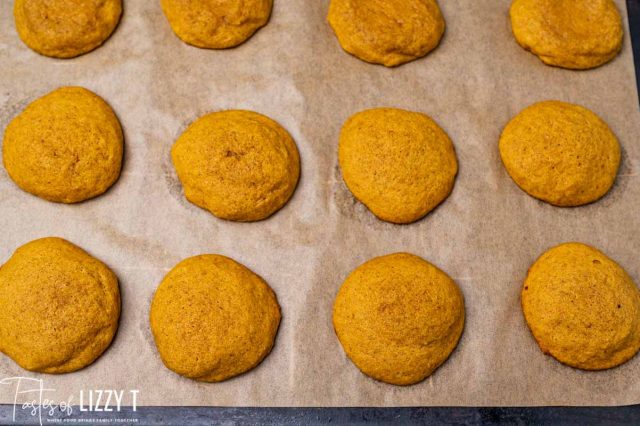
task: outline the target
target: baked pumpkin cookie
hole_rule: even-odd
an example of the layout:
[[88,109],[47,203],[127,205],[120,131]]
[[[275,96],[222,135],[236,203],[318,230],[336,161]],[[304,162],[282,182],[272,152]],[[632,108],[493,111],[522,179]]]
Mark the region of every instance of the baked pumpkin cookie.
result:
[[176,35],[186,43],[200,48],[219,49],[234,47],[242,43],[252,36],[257,30],[267,24],[272,10],[273,0],[161,0],[161,5],[165,15]]
[[526,321],[541,350],[567,365],[586,370],[600,370],[618,366],[633,357],[640,348],[640,292],[630,277],[619,265],[597,249],[581,243],[565,243],[552,248],[541,255],[529,269],[521,294],[522,307]]
[[120,311],[120,297],[117,277],[105,264],[66,240],[51,237],[32,241],[17,249],[13,255],[0,269],[0,351],[9,356],[24,369],[45,373],[65,373],[75,371],[89,365],[101,355],[110,344],[117,330]]
[[423,380],[445,361],[456,347],[464,327],[465,315],[463,295],[453,280],[439,269],[417,256],[405,253],[397,253],[372,259],[355,269],[347,278],[338,292],[333,309],[333,322],[335,331],[347,355],[363,373],[377,380],[396,385],[410,385]]
[[265,219],[281,208],[291,197],[296,187],[300,172],[300,162],[298,150],[289,133],[276,122],[265,116],[251,111],[230,110],[207,114],[193,122],[178,139],[172,149],[172,159],[179,178],[183,184],[186,198],[194,204],[209,211],[219,218],[238,221],[255,221]]
[[158,287],[151,306],[150,317],[151,327],[157,348],[165,365],[174,372],[192,379],[208,382],[219,382],[241,374],[257,366],[271,352],[281,317],[279,305],[271,288],[257,275],[242,265],[226,257],[218,255],[200,255],[183,260],[168,273]]
[[509,174],[519,187],[530,195],[557,206],[577,206],[589,203],[597,200],[606,194],[615,182],[621,158],[621,149],[616,137],[605,122],[592,112],[580,106],[557,101],[544,101],[529,106],[510,121],[503,131],[499,141],[499,149],[502,160]]
[[76,203],[102,194],[115,183],[120,174],[123,151],[123,135],[119,121],[110,106],[101,98],[87,89],[76,87],[62,87],[36,100],[10,122],[5,132],[3,147],[3,161],[8,174],[19,187],[25,191],[50,201],[65,203]]
[[16,28],[20,37],[27,46],[42,55],[59,58],[70,58],[78,56],[93,50],[102,44],[112,33],[119,22],[122,11],[122,0],[15,0],[14,7],[14,13]]
[[457,172],[457,161],[453,144],[445,132],[429,117],[420,113],[390,108],[364,110],[348,118],[342,129],[339,145],[339,161],[345,183],[356,198],[364,204],[380,219],[395,223],[411,223],[423,217],[448,197],[452,190]]
[[362,60],[391,67],[399,65],[424,56],[437,47],[445,29],[445,22],[436,0],[331,0],[328,15],[328,20],[344,50]]
[[512,29],[517,42],[525,49],[535,54],[546,64],[570,69],[586,69],[598,67],[614,58],[622,48],[623,30],[621,16],[612,0],[513,0],[510,11]]

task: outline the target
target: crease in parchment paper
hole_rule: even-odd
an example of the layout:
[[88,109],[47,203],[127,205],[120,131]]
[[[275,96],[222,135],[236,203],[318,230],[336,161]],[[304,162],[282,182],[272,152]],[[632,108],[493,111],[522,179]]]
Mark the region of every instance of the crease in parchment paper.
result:
[[[96,92],[114,107],[125,133],[125,164],[119,182],[101,197],[76,205],[52,204],[20,191],[0,168],[0,262],[5,262],[17,247],[35,238],[54,235],[69,239],[109,265],[119,277],[123,303],[120,327],[111,347],[90,367],[68,375],[45,375],[25,372],[5,356],[0,356],[0,377],[24,376],[44,379],[52,400],[64,400],[84,389],[139,389],[138,405],[227,406],[411,406],[616,405],[640,403],[640,355],[613,371],[587,372],[569,368],[540,352],[521,314],[519,292],[528,267],[545,249],[564,241],[580,241],[596,246],[618,262],[640,283],[640,184],[640,121],[628,27],[621,54],[610,63],[591,71],[572,71],[544,66],[536,57],[520,48],[512,37],[508,16],[509,0],[442,0],[440,4],[448,26],[440,46],[426,57],[394,69],[364,63],[342,51],[325,18],[329,0],[275,0],[271,22],[238,48],[218,51],[197,49],[181,42],[172,32],[157,1],[127,1],[123,20],[109,41],[92,53],[67,61],[39,56],[21,43],[13,27],[12,1],[0,1],[0,123],[2,129],[28,102],[62,85],[80,85]],[[331,312],[335,294],[348,273],[370,258],[402,250],[422,256],[455,278],[465,296],[466,324],[460,343],[449,359],[424,382],[407,388],[388,385],[367,378],[347,358],[333,332]],[[183,258],[203,253],[217,253],[232,257],[262,276],[276,292],[284,316],[272,353],[253,371],[220,384],[204,384],[180,377],[164,367],[156,351],[148,324],[149,304],[163,275]],[[280,122],[294,136],[301,155],[301,181],[290,203],[266,221],[246,224],[222,221],[186,201],[170,160],[170,146],[187,125],[204,113],[229,108],[256,110]],[[449,135],[455,144],[460,169],[451,197],[421,221],[402,227],[377,220],[345,187],[336,161],[339,130],[349,116],[364,109],[385,105],[428,113]],[[502,129],[512,116],[530,104],[548,98],[581,104],[602,116],[618,137],[626,154],[615,186],[600,202],[577,208],[557,208],[529,197],[512,182],[502,165],[496,145]],[[14,393],[10,386],[0,386],[0,403],[13,403]],[[624,1],[617,4],[627,23]]]

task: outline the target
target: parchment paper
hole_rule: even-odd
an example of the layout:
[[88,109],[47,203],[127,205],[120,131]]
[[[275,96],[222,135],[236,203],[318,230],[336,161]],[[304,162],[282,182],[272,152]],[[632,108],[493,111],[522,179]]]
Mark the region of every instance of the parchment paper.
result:
[[[580,241],[596,246],[616,260],[640,283],[640,185],[639,109],[624,1],[617,0],[626,28],[623,52],[611,63],[595,70],[579,72],[547,67],[513,40],[508,19],[509,0],[441,0],[448,28],[439,48],[423,59],[392,70],[362,62],[343,52],[325,20],[329,0],[276,0],[271,22],[240,48],[222,51],[201,50],[182,43],[172,32],[157,1],[126,0],[124,18],[111,39],[99,50],[69,61],[38,56],[21,43],[14,29],[12,1],[0,1],[0,129],[32,100],[62,85],[82,85],[105,97],[119,116],[127,139],[123,176],[105,196],[73,206],[50,203],[20,191],[0,169],[0,262],[5,262],[18,246],[42,236],[62,236],[106,262],[119,276],[123,301],[120,328],[112,346],[91,366],[77,373],[55,376],[25,372],[5,356],[0,356],[0,377],[21,376],[44,379],[54,398],[65,399],[83,389],[139,389],[138,405],[311,406],[605,405],[640,403],[640,355],[617,369],[601,372],[585,372],[566,367],[541,353],[527,329],[520,309],[519,292],[528,267],[546,248],[565,241]],[[397,251],[413,252],[436,264],[456,280],[466,299],[466,328],[455,353],[433,376],[415,386],[398,387],[369,380],[346,357],[331,327],[333,297],[349,272],[369,258]],[[273,353],[254,371],[223,383],[205,384],[182,378],[165,368],[158,357],[148,325],[148,310],[154,291],[164,274],[180,260],[200,253],[219,253],[235,258],[265,278],[277,294],[284,316]],[[277,120],[293,134],[301,153],[303,172],[297,191],[286,207],[267,221],[247,224],[222,221],[186,201],[170,161],[170,147],[189,123],[206,112],[229,108],[253,109]],[[398,107],[428,113],[448,132],[455,144],[461,169],[453,192],[446,202],[420,222],[405,227],[381,222],[351,196],[342,181],[337,164],[337,140],[342,123],[355,112],[377,106]],[[583,104],[608,121],[625,150],[618,182],[604,200],[579,208],[556,208],[527,196],[510,180],[500,161],[496,142],[505,123],[525,106],[548,98]],[[13,403],[14,389],[0,385],[0,403]]]

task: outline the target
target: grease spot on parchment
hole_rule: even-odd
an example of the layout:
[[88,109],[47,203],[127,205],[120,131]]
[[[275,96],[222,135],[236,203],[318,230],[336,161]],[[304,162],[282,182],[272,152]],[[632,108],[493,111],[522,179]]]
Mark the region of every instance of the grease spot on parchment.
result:
[[621,145],[621,161],[617,177],[612,187],[607,194],[606,194],[600,199],[591,204],[595,204],[601,207],[608,207],[616,203],[625,193],[631,179],[636,179],[639,177],[634,174],[639,172],[633,169],[633,165],[627,151],[624,146]]
[[[156,288],[148,295],[145,300],[144,311],[144,315],[140,316],[138,323],[138,329],[140,333],[147,345],[155,350],[156,349],[155,342],[153,335],[151,331],[149,320],[150,308],[155,294]],[[158,283],[154,283],[154,287],[160,284]]]
[[362,223],[373,224],[372,217],[375,221],[379,221],[369,210],[366,206],[356,199],[345,184],[341,172],[340,168],[337,164],[334,168],[332,188],[332,198],[340,214],[345,217]]
[[342,216],[360,223],[369,228],[382,231],[388,231],[395,228],[407,226],[420,223],[428,219],[440,206],[446,202],[446,199],[438,206],[424,217],[410,224],[398,224],[387,222],[377,218],[366,206],[355,198],[344,182],[341,173],[340,168],[337,164],[334,168],[333,180],[331,190],[332,199],[335,204],[337,209]]
[[200,208],[190,203],[186,198],[184,194],[184,190],[175,170],[171,157],[171,149],[175,140],[181,135],[191,122],[183,122],[173,138],[171,144],[165,144],[160,148],[162,175],[167,186],[168,191],[172,198],[176,200],[180,205],[192,211],[200,211]]

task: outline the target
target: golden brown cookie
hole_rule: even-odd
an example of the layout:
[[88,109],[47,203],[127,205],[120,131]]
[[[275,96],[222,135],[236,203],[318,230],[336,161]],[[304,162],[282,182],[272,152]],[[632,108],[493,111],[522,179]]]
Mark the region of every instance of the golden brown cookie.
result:
[[161,0],[162,9],[176,35],[186,43],[200,48],[219,49],[234,47],[242,43],[252,36],[257,30],[267,24],[272,10],[273,0]]
[[339,146],[339,161],[345,183],[356,198],[364,204],[380,219],[395,223],[409,223],[420,219],[442,202],[452,191],[457,171],[457,161],[453,144],[445,132],[429,116],[419,113],[390,108],[364,110],[348,119],[341,132]]
[[445,29],[445,22],[436,0],[331,0],[328,15],[328,20],[344,50],[365,61],[384,65],[390,67],[397,66],[424,56],[437,47]]
[[510,121],[502,132],[499,143],[500,156],[509,174],[519,187],[530,195],[557,206],[577,206],[596,201],[607,193],[615,181],[621,158],[621,150],[617,139],[605,122],[592,112],[580,106],[557,101],[546,101],[534,104],[525,109]]
[[521,293],[522,310],[529,327],[541,350],[567,365],[587,370],[600,370],[618,366],[633,357],[640,348],[640,292],[630,277],[618,264],[596,249],[582,243],[565,243],[552,248],[542,254],[530,268]]
[[456,347],[464,327],[465,313],[463,295],[453,280],[439,269],[417,256],[405,253],[397,253],[372,259],[357,268],[347,277],[336,297],[333,310],[333,322],[336,333],[347,355],[363,373],[375,379],[395,385],[410,385],[423,380],[445,361]]
[[17,249],[13,255],[0,269],[0,351],[9,356],[24,369],[45,373],[65,373],[78,370],[94,362],[110,344],[117,330],[120,311],[120,297],[117,277],[105,264],[66,240],[50,237],[32,241]]
[[123,153],[123,136],[119,121],[108,104],[94,93],[79,87],[62,87],[33,102],[22,112],[12,120],[5,131],[3,147],[4,166],[12,179],[23,190],[50,201],[66,203],[74,203],[89,199],[104,193],[119,177]]
[[241,374],[255,367],[271,352],[281,317],[279,305],[271,288],[257,275],[242,265],[226,257],[218,255],[200,255],[183,260],[166,275],[157,290],[151,306],[150,321],[156,345],[166,367],[183,376],[204,382],[219,382]]
[[14,13],[16,28],[20,37],[26,45],[35,51],[43,55],[59,58],[70,58],[78,56],[93,50],[102,44],[112,33],[119,22],[122,11],[122,0],[15,0],[14,7]]
[[525,49],[535,54],[546,64],[570,69],[587,69],[597,67],[613,59],[621,49],[623,36],[622,20],[613,0],[513,0],[510,11],[512,29],[517,42]]
[[266,116],[251,111],[230,110],[207,114],[193,122],[178,139],[172,149],[172,157],[178,176],[184,187],[186,198],[195,205],[208,210],[219,218],[238,221],[255,221],[265,219],[281,208],[292,196],[297,184],[300,172],[300,161],[297,147],[288,132],[277,123]]

